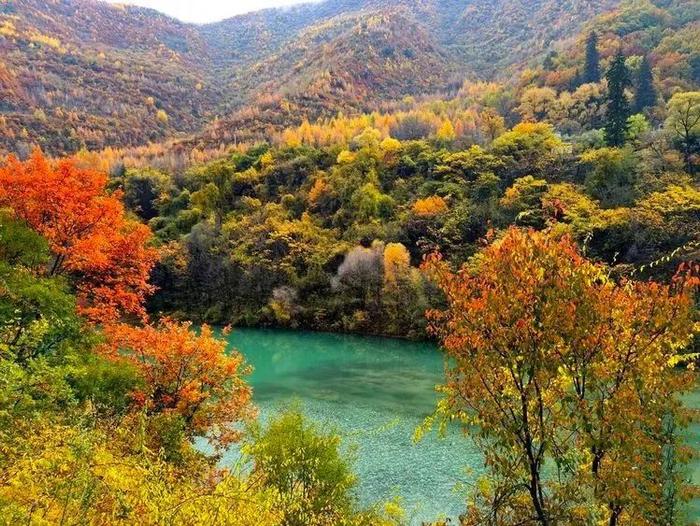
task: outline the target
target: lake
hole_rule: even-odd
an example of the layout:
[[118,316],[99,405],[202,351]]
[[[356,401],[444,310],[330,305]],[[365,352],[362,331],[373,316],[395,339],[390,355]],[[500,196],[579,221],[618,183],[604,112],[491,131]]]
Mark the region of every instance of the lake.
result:
[[[378,338],[295,331],[237,329],[228,337],[231,345],[240,350],[255,369],[249,380],[254,388],[254,399],[263,421],[280,407],[295,400],[300,401],[306,414],[326,427],[336,429],[344,438],[344,443],[354,458],[354,469],[359,477],[359,497],[364,504],[400,497],[412,525],[446,516],[455,517],[464,509],[466,491],[461,483],[471,483],[482,469],[482,457],[467,438],[454,429],[443,439],[432,433],[416,444],[412,440],[414,431],[433,410],[438,396],[434,387],[443,381],[443,358],[434,344]],[[692,426],[690,432],[693,443],[700,442],[700,427]],[[700,481],[700,466],[695,465],[692,474],[695,481]],[[692,515],[700,518],[700,506],[692,506]],[[700,395],[691,399],[692,405],[700,405]]]

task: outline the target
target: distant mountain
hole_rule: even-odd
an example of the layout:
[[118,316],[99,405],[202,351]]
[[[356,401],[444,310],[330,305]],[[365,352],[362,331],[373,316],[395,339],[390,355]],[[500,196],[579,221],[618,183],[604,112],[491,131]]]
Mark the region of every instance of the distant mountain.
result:
[[216,121],[200,135],[199,140],[203,145],[239,140],[250,141],[262,138],[287,126],[300,123],[304,118],[313,119],[332,116],[340,112],[371,111],[380,101],[437,92],[445,89],[459,70],[458,64],[451,60],[432,35],[405,10],[397,9],[339,15],[331,20],[304,30],[283,50],[258,63],[236,71],[231,83],[246,103]]
[[327,0],[320,3],[303,5],[285,9],[270,9],[239,16],[202,27],[202,34],[213,50],[219,62],[238,67],[254,64],[263,56],[279,53],[302,32],[310,27],[333,25],[332,20],[340,15],[402,10],[421,24],[452,57],[460,60],[463,69],[487,76],[498,75],[499,70],[521,63],[546,50],[551,42],[570,36],[587,21],[599,14],[616,6],[620,2],[615,0]]
[[204,130],[199,136],[204,143],[261,137],[281,126],[343,111],[367,110],[382,101],[449,90],[465,77],[508,78],[525,64],[536,63],[555,41],[576,35],[589,19],[616,6],[617,0],[332,0],[283,9],[269,9],[202,26],[185,24],[152,10],[103,3],[93,0],[3,0],[0,9],[0,150],[26,152],[33,143],[56,155],[84,147],[129,146]]
[[221,98],[215,79],[211,78],[207,45],[195,27],[184,24],[151,10],[110,5],[89,0],[8,0],[0,4],[0,149],[19,150],[29,144],[38,144],[53,153],[69,152],[84,146],[98,148],[110,145],[132,145],[162,138],[174,131],[194,131],[210,119],[212,110]]

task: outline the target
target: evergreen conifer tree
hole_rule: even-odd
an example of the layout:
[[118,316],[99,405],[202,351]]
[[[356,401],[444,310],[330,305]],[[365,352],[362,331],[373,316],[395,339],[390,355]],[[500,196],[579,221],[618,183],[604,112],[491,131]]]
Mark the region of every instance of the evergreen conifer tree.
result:
[[627,121],[630,115],[629,102],[625,93],[625,90],[630,84],[629,72],[625,62],[625,58],[620,50],[614,58],[606,76],[608,84],[607,106],[605,130],[605,137],[607,145],[618,147],[624,144],[628,125]]
[[635,101],[634,108],[637,113],[641,113],[646,108],[652,107],[656,104],[657,94],[653,84],[653,78],[651,65],[647,57],[645,56],[640,66],[637,79],[635,94]]
[[557,55],[556,51],[550,51],[546,56],[543,62],[543,69],[547,71],[552,71],[555,69],[555,65],[554,60],[557,56]]
[[580,70],[577,68],[574,76],[570,79],[569,84],[569,91],[575,91],[582,83]]
[[585,62],[583,76],[583,83],[596,83],[600,81],[601,77],[600,72],[599,59],[600,59],[597,47],[598,41],[597,33],[593,31],[588,36],[586,44],[586,49]]

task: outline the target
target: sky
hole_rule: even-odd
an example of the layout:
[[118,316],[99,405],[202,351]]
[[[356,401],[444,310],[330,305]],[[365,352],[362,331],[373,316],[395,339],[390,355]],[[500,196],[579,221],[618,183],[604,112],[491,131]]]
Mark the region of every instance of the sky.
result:
[[111,3],[129,4],[152,8],[186,22],[203,23],[218,21],[236,15],[265,8],[287,6],[300,3],[304,0],[106,0]]

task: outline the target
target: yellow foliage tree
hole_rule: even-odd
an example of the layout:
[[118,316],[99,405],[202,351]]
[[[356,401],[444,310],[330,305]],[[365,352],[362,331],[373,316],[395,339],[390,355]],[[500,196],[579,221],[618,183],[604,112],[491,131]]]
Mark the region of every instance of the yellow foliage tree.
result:
[[161,123],[165,125],[169,122],[169,118],[167,114],[164,110],[160,109],[156,112],[156,119]]
[[423,217],[431,217],[442,214],[448,210],[448,206],[444,198],[437,196],[431,196],[427,198],[417,200],[414,204],[412,210],[415,215]]
[[444,141],[449,142],[455,140],[456,136],[455,129],[451,122],[449,120],[445,120],[438,130],[436,135],[438,139]]
[[669,449],[669,434],[681,410],[677,395],[692,384],[692,377],[675,368],[696,333],[693,292],[698,283],[697,268],[678,274],[671,285],[649,282],[613,281],[607,269],[585,259],[569,237],[559,238],[546,232],[512,228],[457,274],[437,256],[425,265],[447,297],[448,309],[428,315],[451,360],[444,399],[438,410],[446,417],[461,420],[483,450],[492,476],[478,488],[468,508],[466,524],[485,524],[494,513],[539,525],[567,524],[652,525],[665,513],[664,501],[668,481],[677,482],[665,468],[668,455],[678,455],[678,449]]
[[388,243],[384,250],[384,278],[386,284],[395,284],[399,278],[408,274],[410,270],[410,255],[406,247],[400,243]]
[[308,197],[309,203],[314,206],[319,200],[326,192],[328,188],[327,184],[323,178],[317,178],[314,184],[309,192]]
[[15,443],[13,449],[4,451],[3,474],[0,478],[0,516],[3,524],[32,524],[37,526],[98,524],[155,526],[165,524],[176,526],[206,526],[212,524],[231,526],[277,525],[281,523],[281,510],[276,508],[277,492],[243,476],[213,470],[195,458],[180,466],[168,463],[145,447],[140,436],[140,424],[136,419],[115,429],[85,429],[81,426],[32,422],[20,444]]

